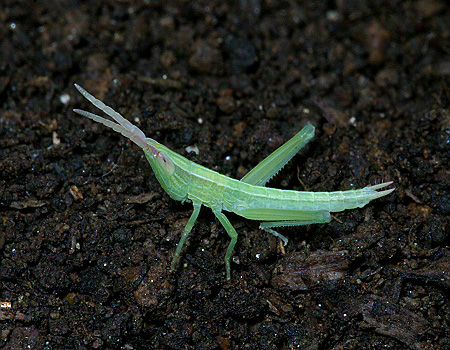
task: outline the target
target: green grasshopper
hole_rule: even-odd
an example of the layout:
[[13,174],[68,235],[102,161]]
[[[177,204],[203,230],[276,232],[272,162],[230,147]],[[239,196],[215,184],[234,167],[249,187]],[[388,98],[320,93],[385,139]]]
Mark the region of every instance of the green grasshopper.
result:
[[115,120],[114,122],[84,110],[74,109],[74,112],[100,123],[120,133],[142,148],[160,184],[172,199],[183,201],[192,201],[194,210],[185,227],[171,263],[171,270],[175,268],[183,246],[197,219],[202,205],[209,207],[226,230],[231,239],[225,255],[226,277],[230,280],[230,258],[236,243],[238,234],[222,211],[233,212],[247,219],[263,221],[260,227],[283,240],[285,246],[288,239],[271,228],[277,227],[303,225],[318,223],[327,223],[331,221],[330,212],[337,212],[364,206],[372,200],[390,194],[394,189],[379,190],[393,183],[388,182],[355,190],[328,192],[309,192],[268,188],[264,185],[314,136],[315,127],[309,123],[292,138],[280,147],[239,180],[228,177],[204,167],[189,160],[156,141],[146,137],[142,131],[110,107],[94,97],[77,84],[74,84],[78,91],[91,103]]

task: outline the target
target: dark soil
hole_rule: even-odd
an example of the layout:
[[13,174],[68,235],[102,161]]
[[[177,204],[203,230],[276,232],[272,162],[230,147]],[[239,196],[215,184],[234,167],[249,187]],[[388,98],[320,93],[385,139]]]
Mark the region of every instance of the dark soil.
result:
[[[3,1],[0,11],[0,349],[450,349],[450,111],[450,8],[444,0],[398,1],[176,1]],[[182,230],[192,211],[192,206],[171,200],[158,184],[141,150],[122,136],[72,112],[73,107],[97,112],[72,86],[75,82],[121,112],[148,135],[198,163],[238,179],[309,122],[316,126],[316,137],[268,185],[277,188],[319,191],[347,190],[394,180],[396,191],[361,208],[334,214],[332,223],[279,229],[291,241],[286,247],[251,221],[227,213],[240,236],[233,255],[231,282],[226,280],[223,258],[230,239],[209,209],[204,207],[185,247],[177,271],[169,273],[169,265]]]

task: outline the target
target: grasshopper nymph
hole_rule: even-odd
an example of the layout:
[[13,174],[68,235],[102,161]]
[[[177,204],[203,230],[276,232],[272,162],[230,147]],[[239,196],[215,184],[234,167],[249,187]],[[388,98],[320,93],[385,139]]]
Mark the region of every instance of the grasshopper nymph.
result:
[[187,159],[154,140],[145,136],[143,132],[110,107],[94,97],[77,84],[75,86],[82,95],[95,106],[111,117],[115,122],[86,111],[74,109],[74,112],[91,119],[115,130],[141,147],[155,174],[158,181],[171,198],[181,201],[192,201],[194,210],[185,227],[171,263],[171,268],[174,269],[185,241],[198,217],[202,205],[209,207],[226,230],[231,239],[225,255],[226,277],[230,280],[230,260],[238,234],[222,211],[230,211],[248,219],[263,221],[259,227],[281,238],[286,245],[288,239],[271,228],[275,227],[304,225],[318,223],[327,223],[331,221],[330,213],[364,206],[372,200],[390,194],[394,189],[379,190],[393,183],[388,182],[355,190],[328,192],[309,192],[269,188],[264,186],[314,135],[315,128],[312,124],[308,124],[292,138],[267,157],[240,180],[233,179],[206,168]]

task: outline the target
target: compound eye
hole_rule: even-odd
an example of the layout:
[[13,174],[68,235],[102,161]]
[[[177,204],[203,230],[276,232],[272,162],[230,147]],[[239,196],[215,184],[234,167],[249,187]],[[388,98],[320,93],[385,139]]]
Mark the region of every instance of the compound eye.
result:
[[173,162],[164,154],[160,152],[157,156],[157,160],[159,164],[166,174],[169,176],[173,175],[173,174],[175,171],[175,166]]

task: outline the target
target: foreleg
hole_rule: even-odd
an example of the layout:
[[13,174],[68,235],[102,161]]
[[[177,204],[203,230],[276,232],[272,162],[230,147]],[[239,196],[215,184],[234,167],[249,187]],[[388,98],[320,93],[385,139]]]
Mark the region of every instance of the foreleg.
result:
[[176,264],[178,260],[183,246],[196,221],[200,211],[201,205],[201,203],[195,203],[193,204],[194,208],[193,212],[185,227],[180,240],[178,244],[173,258],[171,264],[171,270],[174,270]]

